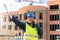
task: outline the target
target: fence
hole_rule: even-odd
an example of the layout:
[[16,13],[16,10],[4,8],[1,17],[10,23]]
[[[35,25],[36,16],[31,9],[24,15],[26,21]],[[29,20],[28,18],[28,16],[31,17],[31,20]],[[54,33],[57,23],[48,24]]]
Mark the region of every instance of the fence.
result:
[[[25,39],[21,36],[12,36],[4,35],[0,35],[0,40],[23,40]],[[40,39],[38,40],[42,40],[44,39]]]
[[1,35],[0,38],[0,40],[24,40],[20,37],[22,36],[11,36],[3,35],[5,36]]

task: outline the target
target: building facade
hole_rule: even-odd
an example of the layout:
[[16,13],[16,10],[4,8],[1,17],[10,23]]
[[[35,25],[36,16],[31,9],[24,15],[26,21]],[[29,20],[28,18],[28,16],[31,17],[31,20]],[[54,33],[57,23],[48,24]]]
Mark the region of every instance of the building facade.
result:
[[49,12],[48,10],[47,19],[47,33],[48,37],[47,35],[47,40],[60,40],[60,2],[59,4],[60,0],[52,0],[54,1],[49,1],[48,4],[49,7],[48,8]]

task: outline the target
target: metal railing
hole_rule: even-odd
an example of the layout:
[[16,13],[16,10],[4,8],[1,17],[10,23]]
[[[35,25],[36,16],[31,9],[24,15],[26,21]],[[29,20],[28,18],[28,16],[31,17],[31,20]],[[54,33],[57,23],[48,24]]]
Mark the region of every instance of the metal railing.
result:
[[[4,35],[0,35],[0,40],[26,40],[21,36],[12,36]],[[40,39],[38,40],[42,40],[44,39]]]
[[5,35],[3,36],[4,35],[0,36],[0,40],[23,40],[21,36],[9,36]]

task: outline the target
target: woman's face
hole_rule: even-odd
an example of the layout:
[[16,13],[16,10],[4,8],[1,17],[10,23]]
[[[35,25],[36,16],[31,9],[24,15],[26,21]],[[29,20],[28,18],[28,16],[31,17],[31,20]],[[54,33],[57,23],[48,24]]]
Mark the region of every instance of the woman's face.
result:
[[34,20],[34,18],[32,17],[28,17],[27,20],[28,23],[32,23]]

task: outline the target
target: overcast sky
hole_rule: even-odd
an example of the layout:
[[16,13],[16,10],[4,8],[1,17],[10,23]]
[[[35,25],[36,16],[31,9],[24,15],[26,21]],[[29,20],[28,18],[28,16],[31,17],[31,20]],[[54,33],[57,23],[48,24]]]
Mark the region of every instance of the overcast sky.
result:
[[[28,6],[30,4],[30,2],[26,2],[21,0],[21,2],[18,2],[18,0],[0,0],[0,12],[6,12],[6,10],[3,4],[5,4],[8,10],[10,12],[10,11],[18,11],[19,10],[19,8],[22,8],[22,7]],[[39,3],[40,0],[33,0],[34,2],[36,2],[36,3],[33,3],[33,6],[37,6],[38,5],[38,6],[46,6],[47,7],[47,1],[46,0],[43,0],[41,1],[42,3]],[[45,3],[43,3],[45,1]],[[37,3],[38,2],[38,3]]]

